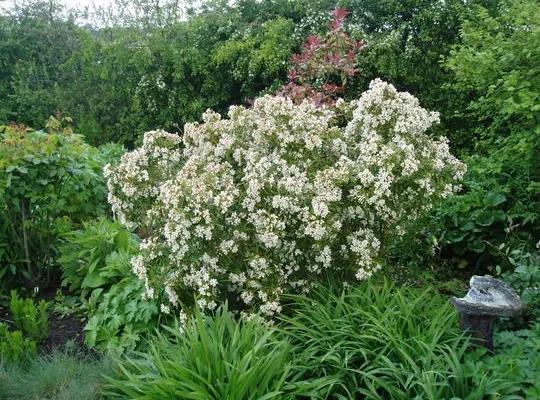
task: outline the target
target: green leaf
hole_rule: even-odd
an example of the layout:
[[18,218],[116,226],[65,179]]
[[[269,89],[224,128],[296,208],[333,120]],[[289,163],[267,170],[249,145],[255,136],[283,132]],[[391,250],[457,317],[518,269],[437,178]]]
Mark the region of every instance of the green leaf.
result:
[[82,286],[83,287],[97,288],[98,287],[108,282],[107,281],[107,280],[102,277],[97,270],[94,273],[90,273],[86,275],[83,281]]
[[87,267],[89,273],[93,273],[100,262],[101,260],[98,253],[97,257],[94,253],[93,255],[92,260],[88,265]]
[[498,222],[505,221],[507,217],[507,213],[502,210],[495,210],[492,214],[494,221],[500,221]]
[[442,239],[446,239],[448,243],[455,243],[462,242],[463,240],[467,235],[467,233],[456,230],[452,230],[454,231],[447,231]]
[[127,251],[129,243],[130,235],[128,231],[124,229],[122,229],[115,235],[114,240],[115,245],[117,249]]
[[467,221],[460,229],[465,232],[469,231],[473,231],[475,227],[475,226],[474,222],[470,221]]
[[467,244],[467,247],[471,250],[476,253],[481,253],[485,250],[486,246],[484,242],[481,239],[477,238]]
[[501,193],[490,192],[486,195],[485,199],[486,201],[486,205],[493,207],[494,207],[503,203],[507,201],[507,199],[505,195]]
[[479,213],[476,217],[476,223],[481,226],[489,226],[494,223],[494,218],[491,212],[486,211]]

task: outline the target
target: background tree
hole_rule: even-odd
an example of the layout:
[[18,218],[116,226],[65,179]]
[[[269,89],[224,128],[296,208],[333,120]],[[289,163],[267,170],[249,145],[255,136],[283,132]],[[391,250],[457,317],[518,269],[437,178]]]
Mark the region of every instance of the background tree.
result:
[[510,255],[513,250],[524,253],[537,251],[540,234],[540,119],[539,93],[540,81],[540,9],[536,1],[524,0],[512,2],[503,2],[496,11],[477,6],[461,29],[462,43],[454,47],[445,65],[454,75],[448,86],[463,99],[468,99],[456,117],[470,121],[471,130],[458,132],[467,142],[469,172],[466,177],[463,194],[451,200],[439,212],[437,221],[446,250],[452,255],[457,254],[480,270],[494,269],[498,262],[506,269],[515,264]]

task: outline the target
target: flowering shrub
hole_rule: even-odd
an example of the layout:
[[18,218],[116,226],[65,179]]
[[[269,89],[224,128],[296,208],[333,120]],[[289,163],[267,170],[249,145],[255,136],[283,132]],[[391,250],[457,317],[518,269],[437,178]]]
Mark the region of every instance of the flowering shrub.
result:
[[[209,110],[203,116],[203,123],[186,125],[184,138],[163,132],[148,132],[140,149],[124,155],[120,166],[107,169],[110,202],[115,212],[128,224],[143,226],[148,234],[141,246],[142,252],[132,260],[135,273],[145,281],[149,297],[167,295],[161,310],[167,312],[171,306],[183,309],[192,304],[194,295],[202,308],[214,308],[219,300],[232,293],[243,304],[269,317],[280,311],[279,295],[286,292],[309,292],[314,278],[325,271],[360,280],[368,279],[377,269],[389,236],[400,234],[402,221],[413,219],[429,209],[434,200],[454,192],[465,171],[464,165],[451,155],[446,139],[431,140],[424,132],[439,119],[437,114],[422,109],[411,94],[397,92],[392,85],[375,79],[361,98],[349,105],[340,100],[332,110],[307,101],[296,105],[288,98],[267,96],[257,99],[252,108],[231,106],[227,120]],[[345,129],[338,126],[338,112],[353,108],[352,117]]]
[[181,138],[177,135],[172,135],[162,131],[152,131],[145,134],[142,146],[123,156],[119,165],[113,168],[111,165],[107,165],[104,170],[105,177],[109,176],[108,185],[109,192],[108,200],[121,222],[131,228],[137,226],[150,226],[152,217],[147,214],[148,206],[155,203],[158,198],[161,184],[175,174],[183,157],[181,149]]

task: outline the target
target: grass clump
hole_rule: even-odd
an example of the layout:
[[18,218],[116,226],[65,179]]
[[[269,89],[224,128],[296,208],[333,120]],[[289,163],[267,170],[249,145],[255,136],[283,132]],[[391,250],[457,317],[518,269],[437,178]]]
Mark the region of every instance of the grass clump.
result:
[[[148,352],[132,352],[120,360],[104,391],[108,398],[151,399],[177,398],[198,400],[295,399],[447,399],[480,400],[486,398],[524,398],[519,395],[537,393],[531,377],[537,370],[537,363],[524,364],[520,360],[510,380],[505,379],[504,365],[512,365],[504,352],[492,359],[482,350],[474,350],[466,334],[458,330],[458,314],[448,300],[431,289],[402,288],[388,282],[380,283],[367,282],[347,292],[340,292],[320,286],[310,297],[290,296],[288,306],[289,314],[276,321],[275,326],[235,317],[224,307],[209,316],[197,310],[184,327],[168,327],[151,339]],[[522,382],[526,390],[516,388]],[[536,348],[528,345],[529,354]]]
[[359,398],[376,399],[421,399],[465,398],[471,389],[462,362],[468,347],[468,340],[457,329],[457,318],[456,313],[446,299],[429,290],[399,288],[390,283],[376,284],[368,282],[349,292],[337,294],[321,286],[312,298],[294,297],[295,312],[282,320],[282,334],[292,342],[297,371],[303,379],[331,378],[334,384],[318,394],[318,398],[343,399]]
[[115,375],[108,380],[110,384],[106,392],[108,398],[151,399],[227,399],[231,400],[260,399],[295,399],[300,392],[315,391],[327,384],[327,379],[313,380],[309,382],[297,381],[292,374],[291,346],[287,340],[276,338],[275,330],[255,320],[248,321],[238,320],[228,312],[226,307],[222,307],[212,316],[204,315],[198,310],[183,329],[173,328],[166,329],[168,334],[158,333],[146,353],[136,352],[122,361]]
[[35,358],[24,365],[13,365],[0,368],[0,398],[6,400],[28,400],[32,399],[47,400],[93,400],[105,398],[100,395],[100,391],[105,382],[102,375],[111,371],[112,363],[108,358],[101,359],[88,355],[81,355],[69,350],[58,350],[48,355]]

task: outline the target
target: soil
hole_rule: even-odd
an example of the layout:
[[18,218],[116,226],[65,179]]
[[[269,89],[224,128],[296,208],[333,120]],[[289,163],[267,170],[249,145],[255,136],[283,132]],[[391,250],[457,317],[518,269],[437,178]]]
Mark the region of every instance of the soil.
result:
[[[56,349],[63,349],[69,342],[69,347],[84,351],[88,351],[84,344],[84,324],[77,316],[69,315],[63,315],[50,311],[49,314],[49,337],[38,344],[40,354],[49,354]],[[17,329],[14,323],[9,307],[0,307],[0,322],[6,323],[13,330]],[[49,291],[40,295],[35,301],[44,299],[50,302],[54,297],[54,292]]]
[[69,342],[73,343],[78,348],[84,348],[84,336],[83,329],[84,325],[76,316],[62,316],[52,313],[49,317],[49,338],[39,344],[40,350],[42,353],[47,354],[58,348],[62,348]]

